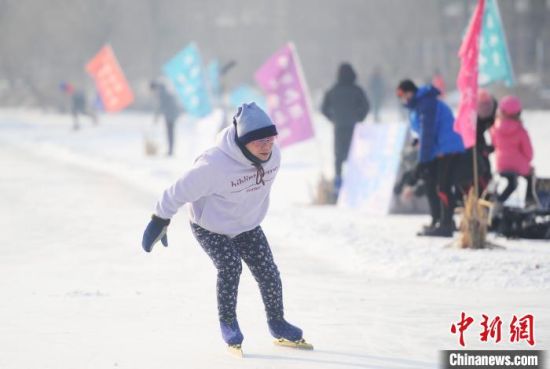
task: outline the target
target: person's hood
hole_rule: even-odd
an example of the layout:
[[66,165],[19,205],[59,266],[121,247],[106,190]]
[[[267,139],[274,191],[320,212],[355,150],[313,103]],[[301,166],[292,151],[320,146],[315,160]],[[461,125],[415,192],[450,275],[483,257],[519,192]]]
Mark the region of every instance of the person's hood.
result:
[[513,119],[500,117],[496,120],[494,128],[496,133],[500,135],[510,136],[516,134],[522,130],[522,125],[520,121]]
[[247,159],[240,149],[235,139],[236,135],[236,128],[232,123],[231,125],[222,130],[218,135],[216,141],[216,145],[220,150],[233,159],[238,162],[247,165],[252,165],[249,159]]
[[427,85],[419,88],[418,89],[415,95],[406,105],[409,108],[415,108],[419,101],[425,98],[437,98],[441,93],[438,89],[431,85]]
[[338,71],[337,82],[339,84],[344,84],[349,85],[353,84],[356,80],[356,74],[353,69],[351,65],[347,63],[342,63],[344,64],[341,64]]

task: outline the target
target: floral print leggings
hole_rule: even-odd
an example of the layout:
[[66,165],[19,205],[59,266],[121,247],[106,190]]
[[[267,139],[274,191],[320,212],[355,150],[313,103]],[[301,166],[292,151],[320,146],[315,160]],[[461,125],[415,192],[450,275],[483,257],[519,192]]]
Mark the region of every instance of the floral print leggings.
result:
[[259,225],[251,231],[244,232],[233,238],[206,230],[195,223],[191,223],[191,228],[196,239],[211,259],[217,270],[217,297],[219,320],[229,323],[236,319],[236,310],[238,287],[242,269],[241,258],[246,263],[259,286],[268,320],[283,318],[283,308],[282,285],[278,269],[274,261],[270,247],[263,231]]

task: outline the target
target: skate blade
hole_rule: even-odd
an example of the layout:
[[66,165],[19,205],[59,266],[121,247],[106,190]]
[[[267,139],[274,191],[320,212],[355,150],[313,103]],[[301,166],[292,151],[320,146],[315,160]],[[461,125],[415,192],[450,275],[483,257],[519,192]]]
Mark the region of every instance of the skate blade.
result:
[[279,346],[286,347],[295,348],[305,350],[313,350],[314,348],[312,344],[308,343],[303,339],[296,341],[292,341],[282,338],[274,340],[274,344]]
[[228,348],[228,352],[233,356],[239,358],[243,358],[244,356],[244,354],[242,348],[240,344],[236,344],[238,345],[229,345]]

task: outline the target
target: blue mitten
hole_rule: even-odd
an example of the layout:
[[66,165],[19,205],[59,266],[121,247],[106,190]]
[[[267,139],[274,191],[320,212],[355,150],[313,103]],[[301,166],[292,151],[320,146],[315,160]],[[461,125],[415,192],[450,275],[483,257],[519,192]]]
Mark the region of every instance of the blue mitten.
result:
[[142,241],[142,245],[143,249],[147,252],[151,251],[154,244],[161,240],[162,244],[166,247],[168,246],[167,233],[167,228],[170,222],[170,219],[164,219],[157,216],[153,214],[151,220],[147,226],[144,232]]

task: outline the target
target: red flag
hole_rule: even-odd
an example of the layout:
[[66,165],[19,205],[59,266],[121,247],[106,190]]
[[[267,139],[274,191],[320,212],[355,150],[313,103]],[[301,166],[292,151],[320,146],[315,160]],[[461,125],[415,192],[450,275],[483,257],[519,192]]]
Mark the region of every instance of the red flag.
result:
[[92,77],[95,81],[97,88],[103,104],[106,111],[115,112],[123,109],[133,102],[134,98],[133,93],[127,81],[110,45],[106,45],[100,50],[86,66],[86,70]]
[[461,60],[461,65],[457,79],[457,83],[461,96],[458,112],[454,125],[454,130],[459,133],[462,137],[466,148],[474,146],[476,141],[476,119],[477,115],[476,108],[477,103],[479,46],[485,1],[479,0],[471,19],[465,36],[459,51],[459,57]]

